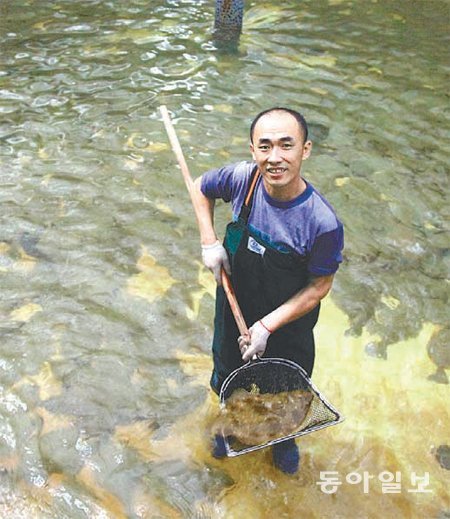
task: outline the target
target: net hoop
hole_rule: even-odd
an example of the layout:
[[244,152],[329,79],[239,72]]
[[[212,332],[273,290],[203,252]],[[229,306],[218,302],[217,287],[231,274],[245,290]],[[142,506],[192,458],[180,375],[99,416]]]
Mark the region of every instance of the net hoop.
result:
[[310,391],[313,395],[313,400],[309,410],[299,429],[295,432],[257,445],[246,446],[234,441],[232,437],[223,436],[227,456],[232,457],[255,451],[291,439],[343,422],[344,418],[330,402],[323,396],[312,382],[303,368],[291,360],[280,358],[257,358],[236,369],[226,378],[221,387],[219,396],[221,408],[225,408],[227,399],[231,396],[234,390],[243,387],[242,381],[249,381],[258,380],[258,376],[266,369],[276,370],[287,377],[272,377],[271,381],[272,385],[270,391],[261,391],[273,393],[294,389],[286,386],[295,384],[296,389],[300,388]]

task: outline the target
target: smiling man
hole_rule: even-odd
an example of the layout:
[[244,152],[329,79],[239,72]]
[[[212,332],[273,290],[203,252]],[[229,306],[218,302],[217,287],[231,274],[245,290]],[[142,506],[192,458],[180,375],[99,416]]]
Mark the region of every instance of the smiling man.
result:
[[[218,283],[213,345],[214,370],[211,379],[211,386],[217,394],[226,376],[256,354],[260,356],[284,358],[298,362],[311,377],[314,363],[315,351],[313,330],[318,318],[321,301],[331,289],[333,277],[342,259],[343,228],[331,206],[301,174],[302,163],[310,156],[312,147],[306,122],[301,114],[291,109],[275,107],[258,114],[251,125],[250,132],[252,162],[242,162],[209,171],[195,181],[203,262],[213,272]],[[221,267],[229,273],[246,322],[250,325],[249,336],[240,336],[220,281]],[[273,459],[275,466],[287,473],[296,473],[299,465],[299,453],[294,439],[272,446]],[[217,197],[232,203],[233,221],[228,225],[223,245],[218,241],[214,226],[214,205]],[[226,454],[217,436],[213,453],[217,458]]]

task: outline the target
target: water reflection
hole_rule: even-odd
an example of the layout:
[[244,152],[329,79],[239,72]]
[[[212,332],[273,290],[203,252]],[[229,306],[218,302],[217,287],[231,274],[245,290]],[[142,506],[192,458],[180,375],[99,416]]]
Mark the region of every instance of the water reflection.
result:
[[[446,101],[445,47],[447,3],[435,0],[415,3],[334,1],[248,4],[238,54],[218,54],[212,42],[213,13],[207,1],[148,1],[114,2],[5,2],[0,5],[0,145],[1,179],[0,275],[2,280],[0,371],[0,511],[7,517],[178,517],[265,516],[270,515],[332,517],[359,512],[361,517],[379,517],[381,503],[387,516],[436,517],[450,508],[446,489],[448,434],[448,269]],[[346,263],[337,276],[332,298],[325,306],[318,334],[318,359],[314,382],[347,418],[341,426],[302,438],[303,471],[292,480],[272,469],[267,451],[218,462],[209,454],[209,430],[218,408],[208,391],[214,284],[198,261],[198,238],[191,207],[157,111],[163,102],[172,108],[180,139],[194,175],[219,163],[248,158],[247,127],[253,115],[269,103],[301,106],[310,122],[316,150],[307,165],[306,175],[334,204],[346,225]],[[335,495],[326,495],[316,483],[321,470],[338,471],[344,483]],[[376,475],[385,470],[403,473],[400,494],[383,494]],[[432,494],[408,492],[411,472],[429,472]],[[368,496],[358,485],[345,484],[345,475],[353,471],[375,474]],[[219,207],[219,225],[228,219],[227,208]]]

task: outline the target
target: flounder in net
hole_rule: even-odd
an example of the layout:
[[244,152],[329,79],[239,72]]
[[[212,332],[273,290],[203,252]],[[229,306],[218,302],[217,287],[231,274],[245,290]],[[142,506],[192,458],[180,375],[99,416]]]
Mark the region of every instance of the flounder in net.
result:
[[216,433],[220,433],[226,436],[231,436],[245,445],[251,446],[260,444],[296,433],[299,429],[307,414],[314,395],[308,390],[297,390],[275,393],[252,393],[241,388],[234,391],[226,401],[225,407],[218,418],[213,428]]

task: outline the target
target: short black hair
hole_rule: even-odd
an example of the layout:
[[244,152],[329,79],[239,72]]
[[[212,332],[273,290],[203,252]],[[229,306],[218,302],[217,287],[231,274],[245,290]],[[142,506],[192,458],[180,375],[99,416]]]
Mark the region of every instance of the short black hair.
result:
[[305,119],[302,114],[295,110],[289,108],[281,107],[274,107],[265,110],[261,112],[256,116],[251,124],[250,129],[250,139],[253,144],[253,136],[255,127],[259,119],[263,116],[270,113],[279,111],[288,113],[294,117],[297,121],[299,125],[300,130],[304,137],[304,142],[308,141],[308,127]]

